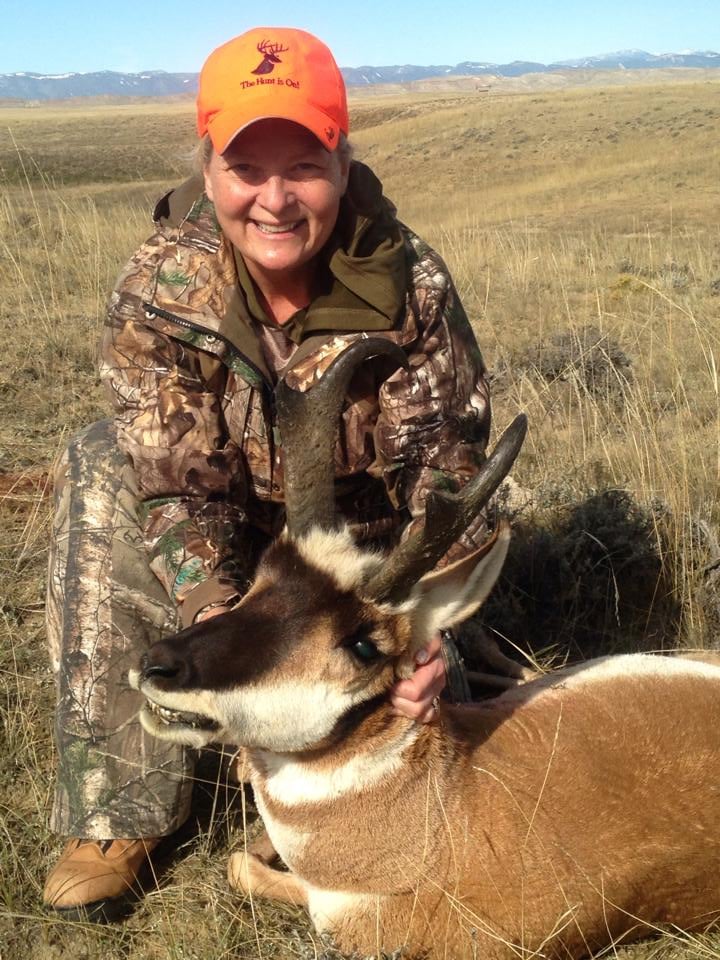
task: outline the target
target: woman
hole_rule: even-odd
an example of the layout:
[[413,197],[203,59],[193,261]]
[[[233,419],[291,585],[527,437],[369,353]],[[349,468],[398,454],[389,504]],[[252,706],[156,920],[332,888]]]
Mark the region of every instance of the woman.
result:
[[[273,387],[281,374],[296,389],[306,389],[351,342],[369,332],[396,340],[409,355],[410,369],[391,375],[382,362],[367,362],[350,387],[336,459],[338,505],[360,540],[388,543],[410,530],[431,487],[460,487],[483,460],[489,427],[489,406],[482,359],[444,264],[431,249],[399,222],[370,169],[351,161],[343,80],[328,48],[303,30],[269,28],[249,31],[212,52],[201,73],[197,109],[203,174],[162,198],[155,211],[157,233],[133,255],[112,296],[103,346],[102,373],[114,403],[116,420],[93,425],[72,443],[58,471],[56,523],[50,574],[48,630],[59,687],[57,733],[60,772],[52,826],[71,838],[46,883],[45,904],[64,916],[107,919],[123,911],[125,895],[159,838],[172,834],[188,815],[193,759],[185,749],[147,737],[137,723],[138,695],[127,687],[126,675],[148,643],[165,631],[224,613],[244,594],[261,550],[283,527],[282,451],[274,431]],[[427,723],[445,678],[438,640],[424,655],[413,679],[395,685],[395,709]],[[448,555],[459,555],[475,546],[481,520]]]

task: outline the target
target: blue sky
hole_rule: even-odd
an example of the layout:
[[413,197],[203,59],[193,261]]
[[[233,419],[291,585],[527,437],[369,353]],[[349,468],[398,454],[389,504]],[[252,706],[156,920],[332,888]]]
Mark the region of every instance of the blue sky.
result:
[[83,72],[105,69],[134,72],[144,70],[197,71],[212,48],[249,27],[261,25],[286,25],[306,28],[328,42],[341,66],[456,63],[467,59],[506,62],[516,59],[550,61],[633,48],[658,53],[691,49],[720,50],[720,5],[717,0],[619,0],[564,2],[529,0],[508,0],[504,3],[470,0],[366,0],[354,3],[319,0],[276,0],[267,4],[220,0],[208,2],[137,0],[100,2],[93,0],[0,0],[3,13],[0,34],[0,73],[35,71],[44,73]]

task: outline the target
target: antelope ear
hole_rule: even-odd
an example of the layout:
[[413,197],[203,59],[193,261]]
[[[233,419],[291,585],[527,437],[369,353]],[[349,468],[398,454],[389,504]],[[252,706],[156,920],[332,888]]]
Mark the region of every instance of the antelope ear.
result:
[[464,621],[477,611],[489,594],[501,570],[507,554],[510,538],[510,524],[503,520],[499,524],[491,538],[477,551],[446,567],[425,575],[416,585],[410,598],[415,601],[411,615],[413,641],[416,649],[425,645],[437,630],[452,627]]

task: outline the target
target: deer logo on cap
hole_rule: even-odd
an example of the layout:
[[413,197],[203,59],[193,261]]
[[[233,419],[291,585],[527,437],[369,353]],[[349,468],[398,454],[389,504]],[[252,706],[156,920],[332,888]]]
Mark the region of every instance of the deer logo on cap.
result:
[[276,64],[282,63],[277,54],[285,52],[290,49],[279,44],[273,44],[268,41],[264,40],[257,45],[257,50],[263,55],[263,59],[259,65],[252,72],[253,74],[260,75],[268,74],[272,72]]

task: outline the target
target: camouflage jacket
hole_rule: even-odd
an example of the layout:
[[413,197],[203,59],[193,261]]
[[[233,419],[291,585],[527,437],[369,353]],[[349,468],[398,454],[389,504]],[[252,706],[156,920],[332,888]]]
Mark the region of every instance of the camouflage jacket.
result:
[[[233,249],[219,230],[212,205],[196,183],[188,182],[156,207],[156,232],[132,256],[111,297],[102,346],[101,372],[116,411],[119,444],[132,460],[139,487],[141,520],[152,569],[179,605],[186,624],[203,606],[241,591],[251,577],[260,549],[283,528],[283,460],[274,420],[273,388],[237,276]],[[490,422],[489,398],[480,352],[444,262],[429,246],[396,220],[405,256],[407,287],[398,316],[388,320],[367,307],[367,328],[402,345],[411,365],[389,376],[369,360],[352,383],[336,451],[337,503],[361,540],[387,541],[405,533],[422,514],[426,494],[432,487],[460,488],[484,460]],[[364,335],[362,314],[355,330],[306,331],[285,370],[286,380],[296,389],[305,390],[350,343]],[[483,526],[479,519],[449,555],[473,549]]]

